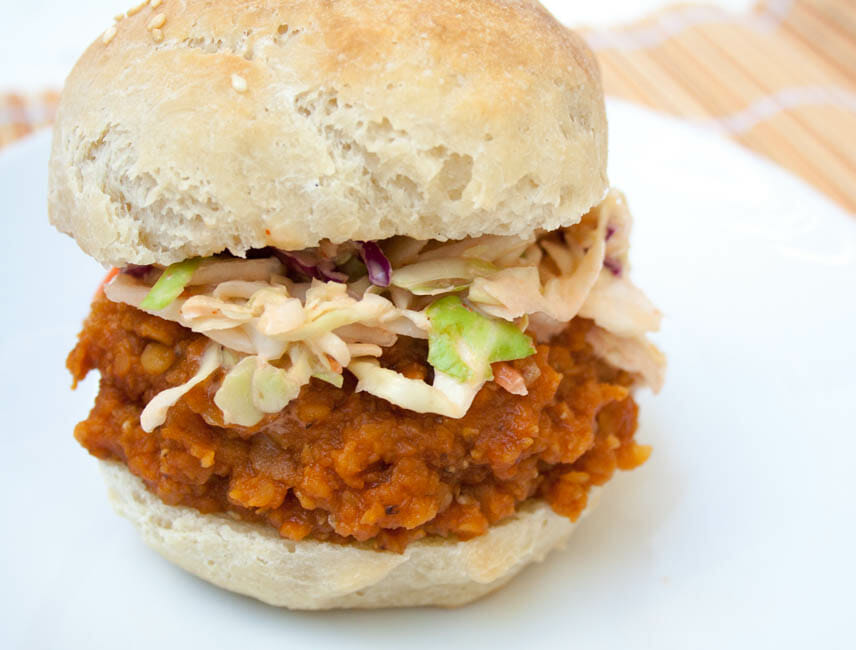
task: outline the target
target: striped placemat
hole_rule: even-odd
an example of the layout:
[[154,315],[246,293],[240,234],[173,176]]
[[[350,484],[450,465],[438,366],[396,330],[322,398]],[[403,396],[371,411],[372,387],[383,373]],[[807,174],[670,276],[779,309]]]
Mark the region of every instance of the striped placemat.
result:
[[58,91],[50,90],[45,92],[28,94],[0,93],[0,148],[5,146],[39,129],[51,124],[54,117],[59,96]]
[[602,65],[606,93],[700,123],[724,134],[798,174],[847,209],[856,214],[856,0],[766,0],[747,15],[735,15],[713,7],[677,6],[620,29],[583,31]]
[[[737,141],[796,173],[856,215],[856,0],[764,0],[749,14],[738,15],[717,8],[694,5],[671,7],[639,21],[618,28],[581,30],[601,62],[607,95],[622,98],[699,123]],[[34,95],[0,94],[0,147],[52,122],[58,96],[54,90]]]

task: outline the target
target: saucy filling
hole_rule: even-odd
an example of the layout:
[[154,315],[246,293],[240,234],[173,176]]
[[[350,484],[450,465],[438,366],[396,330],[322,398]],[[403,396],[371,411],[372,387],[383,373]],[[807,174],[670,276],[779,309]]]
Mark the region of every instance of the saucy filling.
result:
[[[165,423],[167,412],[185,393],[220,369],[226,370],[213,397],[224,424],[252,428],[271,414],[280,413],[314,377],[341,389],[346,372],[357,379],[356,392],[366,392],[409,411],[455,418],[464,417],[482,386],[494,381],[515,395],[526,395],[525,379],[507,363],[497,375],[494,364],[527,358],[535,353],[534,341],[548,342],[577,315],[596,322],[586,339],[600,358],[635,375],[636,383],[657,389],[662,382],[664,358],[646,336],[660,325],[660,312],[630,280],[628,262],[630,216],[620,194],[613,192],[573,226],[521,236],[484,235],[453,241],[418,240],[400,236],[373,242],[322,242],[297,252],[268,247],[250,250],[243,259],[225,251],[215,255],[184,259],[167,267],[127,265],[107,280],[103,291],[111,301],[126,304],[204,335],[211,342],[190,379],[153,397],[140,414],[141,425],[148,433]],[[400,336],[427,341],[427,379],[411,378],[379,362]]]
[[[164,423],[148,434],[140,426],[140,414],[154,396],[193,377],[209,341],[181,325],[109,300],[100,291],[67,364],[77,383],[95,368],[101,373],[100,391],[89,417],[75,428],[75,437],[95,457],[121,461],[167,504],[190,506],[204,513],[225,513],[243,520],[271,525],[286,538],[368,542],[375,548],[402,551],[409,542],[430,534],[470,539],[515,512],[519,504],[532,497],[543,498],[559,513],[575,520],[585,508],[590,487],[607,482],[617,468],[630,470],[646,460],[651,450],[634,442],[638,408],[629,392],[634,376],[597,358],[586,339],[593,322],[577,317],[547,344],[538,345],[535,356],[493,365],[494,375],[523,376],[528,394],[516,396],[493,381],[483,385],[465,416],[458,419],[406,410],[369,393],[355,391],[356,379],[347,372],[341,389],[314,377],[282,411],[267,415],[252,427],[225,423],[213,400],[226,372],[220,368],[186,393],[168,412]],[[379,359],[380,365],[412,379],[433,380],[426,341],[401,336]]]

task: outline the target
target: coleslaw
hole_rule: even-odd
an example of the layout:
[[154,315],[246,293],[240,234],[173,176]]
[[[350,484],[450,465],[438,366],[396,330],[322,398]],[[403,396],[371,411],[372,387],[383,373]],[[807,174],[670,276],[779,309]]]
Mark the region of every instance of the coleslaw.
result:
[[[665,361],[645,335],[659,327],[660,313],[629,280],[627,257],[630,217],[622,196],[614,191],[575,226],[524,237],[483,236],[449,242],[419,241],[399,236],[382,242],[326,243],[307,251],[258,250],[246,259],[224,256],[187,260],[163,269],[142,266],[119,273],[103,288],[107,297],[175,322],[211,339],[197,374],[186,383],[158,394],[146,407],[140,421],[147,432],[164,423],[168,407],[219,367],[226,373],[214,399],[226,423],[253,427],[267,414],[281,411],[313,377],[341,387],[345,368],[358,379],[357,388],[412,411],[462,418],[483,383],[494,380],[492,364],[534,355],[533,337],[544,342],[579,314],[596,322],[589,340],[596,352],[608,361],[636,375],[640,382],[659,389]],[[411,379],[381,365],[383,352],[401,336],[427,339],[433,383]],[[505,373],[500,385],[518,395],[526,392]]]

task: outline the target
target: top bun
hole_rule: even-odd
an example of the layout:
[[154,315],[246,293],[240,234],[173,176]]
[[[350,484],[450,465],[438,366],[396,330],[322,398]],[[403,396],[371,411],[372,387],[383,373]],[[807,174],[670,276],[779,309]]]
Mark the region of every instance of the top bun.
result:
[[445,240],[485,234],[517,234],[573,224],[606,193],[607,132],[602,88],[596,61],[580,38],[562,26],[538,2],[523,0],[266,0],[157,0],[130,13],[88,48],[68,78],[57,117],[50,168],[49,210],[52,223],[75,238],[85,251],[106,265],[168,263],[229,250],[236,255],[268,245],[295,250],[316,245],[319,241],[372,240],[398,235]]

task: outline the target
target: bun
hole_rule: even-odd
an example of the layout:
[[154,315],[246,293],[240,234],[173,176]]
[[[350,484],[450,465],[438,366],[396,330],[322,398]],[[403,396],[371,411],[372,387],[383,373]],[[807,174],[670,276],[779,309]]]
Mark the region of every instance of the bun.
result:
[[319,240],[372,240],[398,235],[445,240],[485,234],[516,234],[573,224],[606,193],[607,125],[600,76],[594,57],[580,38],[562,26],[537,2],[525,0],[340,0],[336,2],[236,0],[164,0],[155,10],[148,6],[125,18],[88,48],[68,78],[57,115],[50,168],[49,214],[53,224],[76,239],[82,249],[106,265],[165,263],[229,250],[238,255],[268,245],[294,250],[316,245]]
[[[537,501],[527,502],[514,517],[490,528],[487,534],[465,542],[427,538],[410,544],[403,554],[375,551],[356,546],[314,541],[295,542],[281,538],[273,529],[216,515],[204,515],[193,509],[166,505],[145,489],[144,483],[118,462],[101,462],[113,509],[133,522],[148,545],[182,568],[216,585],[252,597],[272,605],[298,609],[362,608],[432,605],[451,607],[468,603],[504,585],[527,564],[541,560],[552,548],[564,544],[577,524],[553,512],[547,504]],[[598,494],[590,493],[588,513]]]

